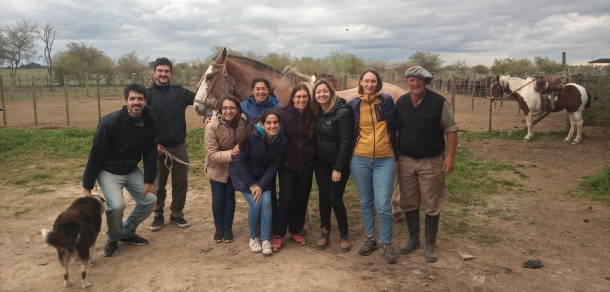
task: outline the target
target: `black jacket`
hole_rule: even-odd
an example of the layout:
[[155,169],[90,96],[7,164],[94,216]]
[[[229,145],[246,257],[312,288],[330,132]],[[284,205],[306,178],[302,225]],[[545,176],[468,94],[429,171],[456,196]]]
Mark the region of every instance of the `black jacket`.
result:
[[348,170],[350,160],[353,150],[353,120],[351,112],[347,107],[346,101],[340,97],[336,97],[337,99],[333,107],[328,113],[325,113],[319,108],[314,130],[315,138],[315,147],[317,158],[326,163],[330,164],[334,164],[334,170],[342,172]]
[[193,104],[195,93],[178,85],[172,85],[160,86],[154,83],[152,87],[148,88],[147,97],[147,104],[151,107],[155,114],[157,121],[157,141],[160,145],[169,146],[182,144],[186,139],[186,130],[185,111],[188,106]]
[[154,114],[150,108],[145,107],[140,118],[130,118],[127,112],[127,107],[123,106],[121,110],[108,114],[101,119],[97,128],[88,160],[83,176],[83,188],[92,189],[101,170],[120,175],[127,174],[135,170],[140,161],[144,159],[144,183],[154,183],[156,173],[157,159],[156,124]]

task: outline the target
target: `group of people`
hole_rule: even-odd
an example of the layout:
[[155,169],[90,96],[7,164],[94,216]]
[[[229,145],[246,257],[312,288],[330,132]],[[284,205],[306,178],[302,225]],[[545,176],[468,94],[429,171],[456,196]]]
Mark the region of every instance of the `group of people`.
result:
[[[437,256],[434,248],[444,199],[445,177],[454,170],[458,128],[448,104],[442,96],[426,88],[433,76],[422,67],[413,66],[404,73],[410,91],[395,102],[390,95],[382,93],[382,78],[375,70],[367,69],[360,76],[357,96],[348,102],[337,95],[331,84],[323,79],[317,81],[311,90],[305,83],[295,86],[286,105],[280,102],[268,80],[254,77],[251,86],[253,94],[241,103],[236,96],[228,95],[219,100],[216,111],[204,120],[205,127],[204,142],[206,151],[203,174],[210,180],[213,216],[216,230],[213,239],[217,243],[235,241],[232,229],[235,210],[235,192],[240,191],[248,204],[249,247],[252,252],[270,255],[282,249],[286,235],[298,245],[307,245],[302,234],[314,176],[319,190],[320,234],[314,247],[321,250],[330,246],[331,212],[336,216],[340,252],[348,252],[352,249],[347,212],[343,199],[345,188],[351,173],[357,189],[366,238],[359,248],[359,255],[368,256],[381,245],[386,263],[393,264],[398,260],[393,245],[392,193],[396,173],[400,187],[400,207],[405,214],[409,240],[400,252],[408,255],[420,246],[420,205],[425,211],[425,256],[427,261],[436,262]],[[119,244],[145,245],[149,242],[135,233],[136,228],[155,210],[155,217],[150,227],[153,232],[162,228],[164,221],[163,213],[168,173],[172,174],[172,199],[170,221],[181,227],[188,227],[183,212],[187,186],[188,159],[184,110],[194,100],[194,93],[168,82],[171,75],[171,61],[160,57],[155,63],[155,83],[147,90],[136,84],[125,88],[126,105],[121,110],[106,116],[100,121],[83,179],[84,194],[90,194],[96,178],[107,201],[108,241],[102,255],[111,256],[115,254]],[[125,205],[122,196],[124,186],[137,203],[131,215],[122,222]],[[379,220],[379,245],[376,236],[375,216]],[[144,173],[136,166],[143,158]],[[276,179],[280,188],[276,192]]]

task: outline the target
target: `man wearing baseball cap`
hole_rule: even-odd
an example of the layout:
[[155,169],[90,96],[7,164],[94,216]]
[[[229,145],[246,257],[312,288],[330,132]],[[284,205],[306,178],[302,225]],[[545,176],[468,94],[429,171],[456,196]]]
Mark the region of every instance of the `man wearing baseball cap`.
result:
[[409,240],[400,252],[408,255],[420,246],[420,222],[419,209],[422,204],[425,215],[425,257],[427,262],[437,262],[437,256],[435,246],[441,210],[444,202],[445,184],[445,176],[450,174],[454,170],[456,149],[458,137],[457,133],[458,129],[449,105],[443,96],[426,88],[426,84],[430,84],[433,78],[432,74],[420,66],[414,66],[405,71],[405,76],[410,92],[400,97],[395,106],[395,115],[398,128],[398,174],[401,194],[399,203],[400,207],[405,213],[406,222],[409,234]]

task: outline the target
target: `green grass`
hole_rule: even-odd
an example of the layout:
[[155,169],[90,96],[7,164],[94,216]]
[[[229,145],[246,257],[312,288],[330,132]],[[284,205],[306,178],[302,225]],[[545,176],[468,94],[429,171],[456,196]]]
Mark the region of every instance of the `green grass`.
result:
[[610,167],[608,167],[600,173],[595,175],[587,176],[580,182],[581,189],[583,196],[591,199],[610,203]]

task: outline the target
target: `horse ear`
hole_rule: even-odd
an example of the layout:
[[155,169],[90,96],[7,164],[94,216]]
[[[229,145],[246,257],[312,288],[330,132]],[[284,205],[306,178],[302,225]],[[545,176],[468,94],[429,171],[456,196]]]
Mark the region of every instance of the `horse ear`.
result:
[[221,53],[221,63],[224,63],[226,60],[228,53],[226,47],[224,47]]

